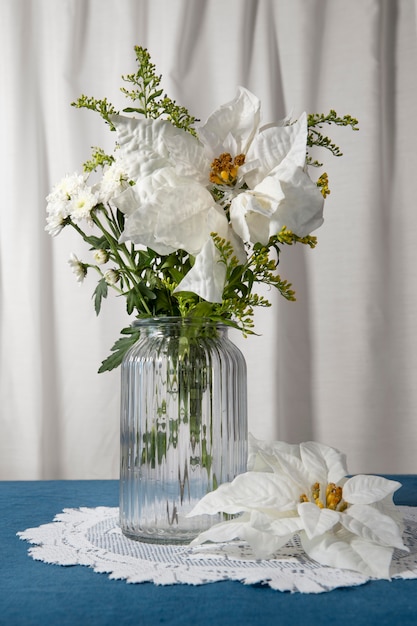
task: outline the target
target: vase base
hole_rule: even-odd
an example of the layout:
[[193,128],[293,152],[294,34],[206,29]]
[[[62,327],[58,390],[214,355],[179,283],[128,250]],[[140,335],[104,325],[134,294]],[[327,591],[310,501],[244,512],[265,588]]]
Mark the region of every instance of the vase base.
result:
[[188,532],[164,531],[154,529],[134,531],[121,528],[123,535],[130,539],[144,543],[163,544],[187,545],[200,533],[196,532]]

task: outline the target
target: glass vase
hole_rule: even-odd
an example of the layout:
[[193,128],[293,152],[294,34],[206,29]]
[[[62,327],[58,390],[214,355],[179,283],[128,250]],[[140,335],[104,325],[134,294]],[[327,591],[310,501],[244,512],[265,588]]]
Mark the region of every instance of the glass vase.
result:
[[246,471],[247,453],[247,420],[246,365],[243,353],[229,340],[227,326],[204,319],[172,318],[154,318],[134,322],[140,330],[140,338],[125,356],[121,368],[121,465],[120,488],[120,521],[122,532],[131,538],[147,542],[164,543],[187,543],[204,530],[221,520],[220,516],[187,516],[198,501],[221,483],[231,481],[238,474]]

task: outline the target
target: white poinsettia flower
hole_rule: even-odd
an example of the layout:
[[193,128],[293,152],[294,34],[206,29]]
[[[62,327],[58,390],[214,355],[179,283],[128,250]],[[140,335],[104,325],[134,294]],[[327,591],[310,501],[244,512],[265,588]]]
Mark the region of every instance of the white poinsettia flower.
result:
[[238,538],[248,541],[258,558],[270,557],[293,536],[297,534],[306,553],[313,559],[324,565],[354,570],[375,578],[389,578],[389,569],[394,548],[407,550],[402,541],[400,520],[392,499],[393,493],[400,487],[400,483],[377,476],[361,475],[346,479],[345,457],[335,449],[313,442],[291,445],[283,442],[265,443],[251,438],[249,461],[250,470],[206,495],[189,515],[224,513],[241,515],[235,519],[215,525],[197,537],[191,544],[196,545],[206,541],[223,542]]
[[164,256],[181,249],[196,257],[196,264],[176,290],[191,291],[212,302],[221,302],[225,275],[224,265],[219,263],[220,257],[211,240],[211,233],[216,232],[221,236],[233,240],[236,255],[242,263],[247,259],[242,242],[229,236],[229,225],[225,212],[214,200],[208,189],[196,180],[179,175],[166,147],[169,138],[178,138],[185,133],[162,120],[134,119],[118,116],[111,118],[117,129],[121,158],[129,176],[136,184],[129,187],[111,200],[126,216],[125,226],[121,239],[146,246]]
[[319,189],[306,173],[307,117],[304,112],[294,124],[279,123],[260,127],[260,101],[249,91],[240,86],[235,99],[216,110],[199,130],[199,141],[187,132],[176,138],[166,137],[171,158],[175,161],[177,169],[182,175],[191,177],[213,191],[221,204],[229,206],[231,226],[243,241],[266,244],[271,236],[276,235],[284,226],[302,238],[322,225],[324,199]]
[[178,286],[177,291],[191,291],[212,302],[221,302],[225,272],[220,256],[211,239],[211,231],[229,239],[241,264],[246,260],[245,243],[266,243],[285,226],[299,236],[305,236],[321,224],[324,199],[317,186],[311,180],[305,170],[307,134],[307,121],[304,113],[295,124],[260,127],[260,101],[246,89],[240,87],[234,99],[216,110],[199,130],[198,138],[164,120],[139,119],[116,116],[111,118],[117,132],[120,156],[134,185],[111,200],[127,217],[121,241],[130,241],[150,247],[162,255],[182,249],[197,257],[195,264],[183,283]]

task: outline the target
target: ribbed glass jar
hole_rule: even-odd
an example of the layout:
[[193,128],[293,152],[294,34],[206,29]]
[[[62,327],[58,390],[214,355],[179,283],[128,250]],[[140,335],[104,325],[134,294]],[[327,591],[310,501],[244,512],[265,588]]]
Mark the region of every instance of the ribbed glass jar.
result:
[[149,318],[134,323],[140,330],[140,338],[125,356],[121,369],[121,449],[120,522],[123,533],[131,538],[148,542],[169,543],[187,543],[198,534],[220,520],[220,516],[205,516],[186,517],[197,502],[208,492],[246,470],[247,454],[247,416],[246,365],[243,353],[228,339],[227,326],[204,319],[171,318]]

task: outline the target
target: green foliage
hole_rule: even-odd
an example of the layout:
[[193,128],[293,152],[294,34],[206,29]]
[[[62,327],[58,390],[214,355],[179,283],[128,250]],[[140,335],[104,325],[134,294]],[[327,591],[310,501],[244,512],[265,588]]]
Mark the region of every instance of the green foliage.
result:
[[226,266],[226,275],[225,286],[221,303],[211,303],[199,300],[195,294],[189,293],[182,293],[177,295],[181,316],[200,316],[208,317],[214,321],[221,321],[239,330],[246,336],[254,333],[254,309],[258,307],[271,307],[271,302],[254,291],[258,284],[267,285],[277,289],[284,298],[290,301],[295,301],[295,294],[290,283],[280,277],[277,273],[281,245],[291,245],[298,243],[314,248],[316,244],[316,238],[312,236],[299,237],[284,227],[276,236],[270,238],[268,244],[255,244],[248,252],[247,261],[242,265],[234,255],[231,243],[212,232],[214,243],[220,254],[221,262]]
[[[123,81],[131,84],[131,90],[122,86],[121,90],[128,98],[137,103],[137,107],[126,107],[123,112],[140,114],[147,118],[160,118],[167,119],[175,126],[196,135],[194,125],[197,119],[190,115],[187,109],[168,97],[160,87],[161,76],[157,75],[155,66],[151,61],[149,52],[144,48],[135,45],[135,51],[138,68],[136,73],[122,76]],[[110,116],[120,114],[110,102],[106,98],[100,99],[82,95],[70,105],[79,108],[85,108],[99,113],[112,130],[116,130]],[[93,159],[84,165],[85,171],[92,171],[112,157],[96,151],[93,155]],[[105,157],[105,161],[100,160],[100,156]]]
[[111,349],[112,354],[103,361],[98,371],[100,373],[114,369],[120,365],[126,352],[136,343],[140,336],[140,331],[134,327],[129,327],[121,330],[122,337],[117,340]]
[[89,97],[85,95],[81,95],[75,102],[71,103],[71,106],[78,108],[85,108],[96,112],[100,114],[101,116],[110,127],[113,132],[115,128],[110,118],[112,114],[113,115],[118,114],[118,112],[114,107],[114,106],[107,101],[107,98],[101,99],[97,99],[93,97]]
[[195,130],[193,126],[197,120],[195,117],[191,116],[186,108],[178,105],[166,95],[160,87],[161,80],[161,76],[156,74],[156,70],[155,66],[151,61],[149,52],[144,48],[135,45],[135,50],[138,69],[135,74],[129,74],[122,77],[125,82],[131,83],[132,87],[130,90],[122,87],[121,90],[125,95],[133,101],[138,103],[138,107],[126,107],[123,112],[134,113],[139,113],[145,117],[154,119],[161,118],[167,119],[175,126],[190,132],[195,135]]
[[87,161],[83,164],[83,168],[84,172],[90,173],[97,170],[99,167],[103,168],[106,166],[110,166],[114,161],[114,157],[111,155],[107,155],[102,148],[98,147],[92,147],[92,155],[91,159]]
[[[324,124],[334,124],[340,126],[350,126],[353,131],[359,130],[358,126],[358,120],[349,115],[341,117],[334,110],[330,110],[329,114],[308,114],[307,119],[308,132],[307,145],[309,147],[315,146],[327,149],[336,157],[344,156],[339,147],[327,136],[321,133],[318,129],[322,128]],[[313,161],[307,151],[307,163],[312,166],[320,167],[324,165],[316,160]]]

